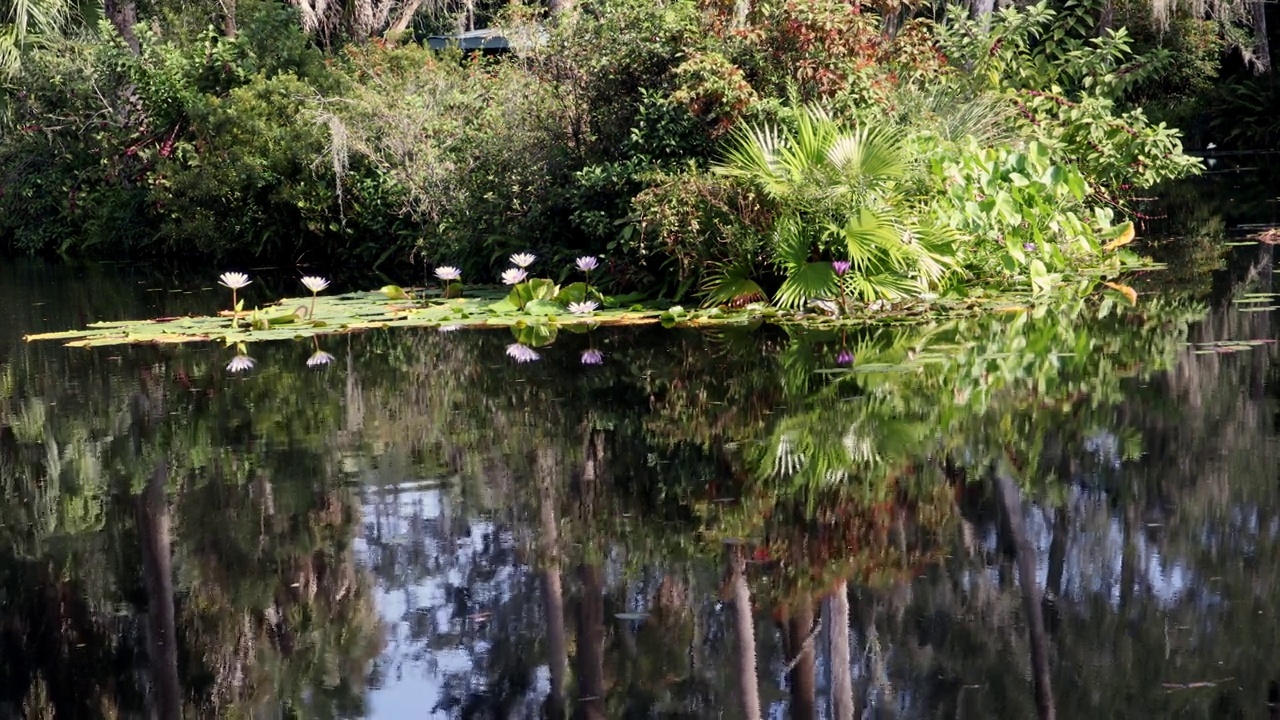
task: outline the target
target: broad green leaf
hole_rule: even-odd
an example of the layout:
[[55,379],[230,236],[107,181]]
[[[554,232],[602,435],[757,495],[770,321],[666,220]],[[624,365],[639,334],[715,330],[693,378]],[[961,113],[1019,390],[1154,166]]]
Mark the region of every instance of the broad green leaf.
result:
[[567,308],[559,303],[550,300],[536,299],[530,302],[525,308],[525,312],[531,315],[538,316],[552,316],[567,314]]

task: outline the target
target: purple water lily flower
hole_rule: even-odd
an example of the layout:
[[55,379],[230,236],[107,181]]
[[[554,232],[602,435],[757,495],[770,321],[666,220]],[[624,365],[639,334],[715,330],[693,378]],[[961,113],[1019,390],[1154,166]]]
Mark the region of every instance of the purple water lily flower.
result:
[[506,350],[506,354],[520,364],[536,361],[540,359],[540,354],[531,348],[521,343],[514,343],[507,346]]
[[1024,250],[1027,252],[1035,252],[1038,246],[1034,243],[1028,242],[1023,245]]
[[603,362],[604,356],[602,352],[596,349],[589,349],[582,352],[580,360],[583,365],[601,365]]
[[837,276],[843,276],[851,267],[851,262],[846,260],[838,260],[831,263],[833,269]]
[[836,361],[838,366],[846,366],[851,365],[854,361],[854,355],[846,349],[842,349],[837,356]]

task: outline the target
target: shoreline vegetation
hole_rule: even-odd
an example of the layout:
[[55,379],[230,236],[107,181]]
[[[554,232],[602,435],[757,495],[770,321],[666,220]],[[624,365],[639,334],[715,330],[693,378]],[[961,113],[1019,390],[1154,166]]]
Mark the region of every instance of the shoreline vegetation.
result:
[[[652,315],[701,306],[701,313],[867,318],[870,309],[946,307],[1102,289],[1136,301],[1125,274],[1150,265],[1131,249],[1135,198],[1152,187],[1197,173],[1201,162],[1183,152],[1180,132],[1150,119],[1138,103],[1186,58],[1150,39],[1140,9],[1096,2],[1040,3],[996,10],[956,5],[896,6],[828,0],[741,1],[730,7],[683,0],[559,0],[550,7],[467,5],[466,25],[480,22],[504,34],[514,49],[498,57],[434,51],[413,41],[445,22],[441,13],[412,2],[364,16],[342,5],[319,16],[310,4],[243,0],[205,7],[125,4],[134,19],[67,11],[11,33],[0,48],[3,126],[0,136],[0,247],[10,251],[96,257],[183,256],[213,258],[232,266],[281,257],[311,269],[411,264],[427,283],[443,271],[479,286],[505,280],[505,257],[528,250],[561,270],[558,277],[514,285],[538,294],[526,315],[562,318],[571,302],[596,302],[603,313],[632,312],[632,300],[608,307],[605,298],[643,296]],[[594,284],[559,297],[575,258],[591,258]],[[410,316],[475,301],[404,308]],[[1255,47],[1237,38],[1199,52]]]

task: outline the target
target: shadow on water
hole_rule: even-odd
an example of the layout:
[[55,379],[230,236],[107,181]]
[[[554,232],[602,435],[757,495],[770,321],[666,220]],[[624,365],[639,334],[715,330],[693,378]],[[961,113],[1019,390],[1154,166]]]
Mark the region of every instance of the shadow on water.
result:
[[188,295],[158,290],[190,280],[110,267],[73,269],[20,263],[0,270],[7,317],[0,320],[0,661],[0,715],[24,717],[574,718],[1273,717],[1280,673],[1270,651],[1280,640],[1280,499],[1276,480],[1277,354],[1270,246],[1223,248],[1228,222],[1207,215],[1174,242],[1152,232],[1155,247],[1202,263],[1180,291],[1147,292],[1136,309],[1101,299],[927,327],[886,327],[836,335],[766,328],[709,334],[653,329],[561,335],[532,362],[515,362],[503,332],[379,332],[321,340],[332,362],[317,364],[312,343],[251,345],[252,371],[228,372],[235,349],[128,347],[85,351],[20,343],[21,333],[109,318],[205,309],[223,300],[214,287]]

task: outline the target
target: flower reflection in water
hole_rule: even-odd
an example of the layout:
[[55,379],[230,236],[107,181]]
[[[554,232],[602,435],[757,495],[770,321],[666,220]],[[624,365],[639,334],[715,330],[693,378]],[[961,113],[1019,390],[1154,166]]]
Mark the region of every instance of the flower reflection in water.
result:
[[512,343],[506,347],[506,354],[519,363],[526,363],[536,361],[540,359],[540,354],[531,348],[521,343]]
[[335,358],[333,355],[318,349],[305,361],[308,368],[317,368],[324,367],[334,362]]
[[240,354],[234,357],[226,366],[226,370],[233,373],[245,372],[252,369],[255,365],[255,360],[247,355]]
[[602,365],[604,358],[604,354],[599,350],[592,348],[582,352],[580,360],[582,365]]
[[837,366],[846,366],[851,365],[854,361],[854,356],[848,349],[841,349],[836,359]]

